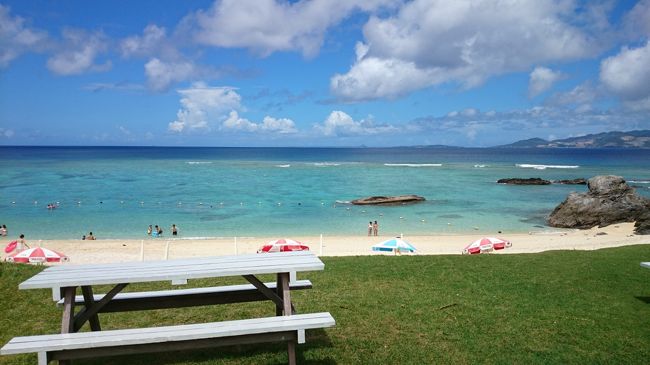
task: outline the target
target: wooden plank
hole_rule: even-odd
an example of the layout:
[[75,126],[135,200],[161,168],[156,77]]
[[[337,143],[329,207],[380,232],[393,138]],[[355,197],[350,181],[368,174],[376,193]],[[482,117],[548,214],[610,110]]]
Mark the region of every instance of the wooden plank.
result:
[[[251,284],[241,284],[239,285],[230,285],[184,289],[177,289],[153,291],[120,293],[115,296],[106,306],[123,301],[127,302],[131,301],[146,300],[153,301],[176,297],[180,298],[185,297],[193,297],[204,296],[208,297],[231,293],[236,294],[241,294],[250,292],[255,293],[259,293],[257,289]],[[299,280],[291,284],[291,290],[312,289],[312,283],[308,280]],[[84,301],[83,296],[77,295],[74,302],[81,305]],[[276,288],[276,283],[272,282],[264,283],[268,288],[272,290]],[[92,298],[96,301],[101,300],[105,294],[95,294]],[[63,299],[57,303],[58,307],[63,305]],[[99,312],[101,313],[106,312],[106,307]],[[265,296],[262,300],[267,300]],[[217,304],[225,304],[226,302]]]
[[[292,316],[292,306],[289,287],[290,276],[288,272],[284,272],[277,274],[279,281],[281,282],[282,290],[283,312],[284,316]],[[296,341],[288,341],[287,346],[288,361],[289,365],[296,365],[296,356],[295,351],[296,345]]]
[[[193,294],[184,292],[186,290],[171,290],[165,292],[182,292],[178,294],[171,293],[157,296],[148,295],[151,293],[123,293],[124,297],[115,298],[100,309],[99,313],[119,312],[143,310],[175,308],[236,303],[268,300],[268,298],[251,285],[250,288],[237,291],[198,292]],[[291,290],[311,288],[311,282],[309,286],[296,287]],[[126,296],[129,294],[148,294],[143,296]],[[248,285],[241,285],[240,287],[249,287]]]
[[329,327],[334,326],[336,322],[328,312],[287,316],[269,317],[230,321],[186,325],[89,332],[21,337],[12,338],[0,351],[1,355],[44,351],[48,352],[53,351],[88,348],[97,348],[113,346],[121,346],[174,341],[181,341],[255,334],[280,332]]
[[129,264],[120,265],[114,264],[105,266],[101,265],[86,267],[82,270],[69,266],[71,270],[45,270],[19,285],[19,289],[50,288],[56,286],[76,286],[110,284],[122,282],[145,282],[204,278],[226,276],[232,276],[248,274],[253,275],[294,271],[311,271],[324,269],[324,264],[315,255],[276,256],[272,254],[265,255],[261,254],[245,260],[219,260],[218,256],[210,260],[203,259],[194,261],[185,259],[175,263],[171,260],[158,262],[144,262],[139,265]]
[[67,333],[74,332],[74,310],[75,302],[74,300],[76,291],[76,287],[67,287],[63,289],[64,293],[64,304],[63,309],[61,329],[61,333]]
[[88,349],[66,350],[51,352],[50,358],[53,360],[70,359],[70,360],[108,356],[126,355],[148,353],[187,350],[257,343],[289,341],[294,340],[296,336],[295,331],[287,331],[285,332],[279,332],[237,336],[181,341],[174,341],[159,343],[108,347]]
[[277,305],[283,305],[282,299],[262,282],[253,275],[244,275],[242,276],[260,291],[260,292],[270,300],[271,300]]
[[[84,305],[86,309],[93,307],[95,304],[92,288],[88,286],[81,287]],[[89,317],[89,321],[90,325],[92,331],[100,331],[101,328],[97,312]],[[76,303],[76,297],[75,300]]]

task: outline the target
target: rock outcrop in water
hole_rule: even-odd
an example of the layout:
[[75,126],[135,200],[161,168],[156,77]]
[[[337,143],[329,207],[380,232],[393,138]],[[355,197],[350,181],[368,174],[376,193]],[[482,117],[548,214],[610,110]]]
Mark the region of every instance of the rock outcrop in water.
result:
[[502,184],[525,185],[548,185],[552,183],[550,181],[539,178],[503,178],[505,179],[500,179],[496,182]]
[[570,193],[566,200],[556,207],[548,219],[548,224],[553,227],[572,228],[591,228],[595,226],[603,227],[615,223],[640,221],[635,233],[648,232],[648,213],[650,209],[650,200],[636,194],[635,190],[628,185],[621,176],[596,176],[587,181],[589,191],[585,193]]
[[583,178],[578,178],[576,179],[554,180],[553,183],[559,184],[578,185],[585,185],[587,184],[587,180]]
[[416,203],[421,201],[425,201],[425,198],[420,196],[414,195],[403,195],[399,196],[375,196],[358,199],[351,201],[352,204],[357,205],[392,205],[411,204]]

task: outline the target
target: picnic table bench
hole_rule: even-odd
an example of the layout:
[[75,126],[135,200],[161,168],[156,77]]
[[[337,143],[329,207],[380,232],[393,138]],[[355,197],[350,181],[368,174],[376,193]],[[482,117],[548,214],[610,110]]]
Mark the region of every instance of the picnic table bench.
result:
[[[334,325],[334,320],[329,313],[302,314],[295,315],[295,307],[291,301],[290,290],[312,288],[309,280],[290,280],[290,273],[305,271],[324,270],[324,264],[312,253],[304,251],[279,253],[213,257],[160,261],[93,265],[60,266],[50,267],[20,284],[19,289],[49,288],[63,309],[61,334],[39,336],[15,337],[0,350],[0,354],[38,353],[39,365],[55,360],[63,363],[75,358],[214,346],[247,343],[277,341],[287,342],[289,364],[295,364],[295,344],[304,342],[305,329],[330,327]],[[102,313],[244,302],[270,299],[276,306],[276,317],[261,318],[200,324],[102,331],[98,314]],[[250,284],[163,291],[120,293],[130,283],[170,281],[174,284],[186,284],[187,280],[213,278],[226,276],[243,276]],[[94,294],[92,287],[97,285],[114,285],[106,294]],[[262,274],[276,274],[275,283],[264,283],[255,276]],[[77,332],[87,321],[92,332]],[[81,288],[82,295],[76,296],[77,287]],[[82,307],[75,315],[76,305]]]
[[641,266],[644,267],[649,268],[650,270],[650,262],[641,262]]

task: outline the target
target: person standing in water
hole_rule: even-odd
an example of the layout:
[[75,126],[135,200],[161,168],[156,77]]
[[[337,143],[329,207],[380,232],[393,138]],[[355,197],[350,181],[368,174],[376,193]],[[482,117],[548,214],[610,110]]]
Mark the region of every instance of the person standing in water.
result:
[[175,224],[172,224],[171,231],[173,236],[177,236],[178,232],[178,230]]
[[373,232],[374,236],[378,236],[378,221],[377,223],[376,219],[372,225],[373,228]]
[[373,225],[372,221],[370,221],[368,227],[368,236],[371,236],[373,231]]

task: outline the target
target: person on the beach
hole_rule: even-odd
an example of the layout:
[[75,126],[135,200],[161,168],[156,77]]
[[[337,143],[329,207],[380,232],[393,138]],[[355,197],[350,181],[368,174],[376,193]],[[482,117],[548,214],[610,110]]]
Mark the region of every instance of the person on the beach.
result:
[[0,236],[7,236],[8,232],[6,226],[6,225],[3,224],[0,228]]
[[376,221],[375,220],[372,226],[373,228],[373,232],[374,236],[378,236],[378,222]]
[[178,230],[175,224],[172,224],[171,231],[173,236],[177,236],[178,232]]
[[157,226],[156,225],[157,229],[157,232],[159,237],[161,237],[163,233],[163,231],[161,227]]
[[86,240],[86,235],[82,235],[82,240]]
[[147,231],[147,235],[150,235],[148,236],[152,235],[152,231],[153,231],[152,225],[149,225]]
[[26,248],[30,248],[28,244],[26,243],[24,234],[20,234],[19,239],[17,242],[16,248],[15,250],[17,251],[21,251],[25,249]]
[[88,232],[90,233],[86,236],[86,240],[96,240],[95,235],[94,237],[93,232]]
[[368,236],[371,236],[373,231],[373,225],[372,221],[370,221],[368,227]]

